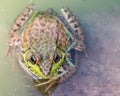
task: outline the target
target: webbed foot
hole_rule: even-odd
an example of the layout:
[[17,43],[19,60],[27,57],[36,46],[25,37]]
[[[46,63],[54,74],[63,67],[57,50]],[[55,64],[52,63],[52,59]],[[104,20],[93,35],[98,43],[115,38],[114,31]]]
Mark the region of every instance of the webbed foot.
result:
[[34,86],[39,87],[45,86],[44,92],[42,93],[48,93],[49,92],[51,88],[59,82],[60,77],[55,77],[51,79],[44,82],[38,82],[40,81],[35,82],[38,83]]

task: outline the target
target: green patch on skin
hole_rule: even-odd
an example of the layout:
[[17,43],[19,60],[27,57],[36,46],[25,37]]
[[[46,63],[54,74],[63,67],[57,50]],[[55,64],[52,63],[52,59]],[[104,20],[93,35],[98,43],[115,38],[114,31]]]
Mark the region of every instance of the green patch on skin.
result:
[[64,62],[65,60],[65,53],[61,51],[62,56],[60,60],[57,62],[55,63],[54,61],[53,65],[51,69],[50,76],[53,75],[54,75]]

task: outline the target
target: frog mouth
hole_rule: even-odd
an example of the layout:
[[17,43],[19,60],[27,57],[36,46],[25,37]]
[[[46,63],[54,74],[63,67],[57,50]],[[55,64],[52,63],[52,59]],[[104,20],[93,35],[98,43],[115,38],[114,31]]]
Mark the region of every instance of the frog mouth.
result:
[[26,66],[25,66],[24,62],[23,62],[20,60],[18,60],[18,61],[23,69],[24,69],[26,73],[32,77],[33,79],[37,80],[43,78],[34,73]]
[[[24,64],[25,62],[23,62],[22,60],[18,60],[19,63],[21,66],[29,76],[31,76],[34,79],[36,80],[44,79],[31,71],[27,66],[25,66],[25,64]],[[62,66],[58,69],[57,73],[55,75],[60,71],[63,73],[59,74],[60,76],[66,73],[66,71],[63,71],[63,66]],[[44,78],[45,80],[49,78]],[[62,68],[62,71],[61,71]],[[62,71],[63,71],[63,72]]]

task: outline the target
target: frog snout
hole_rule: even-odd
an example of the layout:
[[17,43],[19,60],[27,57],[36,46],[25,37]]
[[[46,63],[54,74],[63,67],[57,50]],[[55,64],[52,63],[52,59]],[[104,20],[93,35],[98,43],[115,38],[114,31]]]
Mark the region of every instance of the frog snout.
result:
[[44,75],[48,75],[51,69],[52,63],[52,61],[50,61],[46,60],[46,61],[41,62],[39,65]]

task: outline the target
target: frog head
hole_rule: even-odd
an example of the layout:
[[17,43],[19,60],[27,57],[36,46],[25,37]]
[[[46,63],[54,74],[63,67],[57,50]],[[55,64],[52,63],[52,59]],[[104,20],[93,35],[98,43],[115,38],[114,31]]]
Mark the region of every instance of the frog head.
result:
[[44,79],[49,78],[55,74],[56,74],[60,67],[61,67],[65,60],[65,50],[64,52],[63,48],[57,46],[56,42],[52,39],[53,40],[48,40],[47,38],[43,40],[44,39],[42,39],[38,42],[33,39],[32,38],[32,42],[30,46],[26,48],[24,45],[26,44],[23,44],[23,50],[22,55],[25,66],[27,66],[27,67],[32,74],[39,76],[39,77]]

